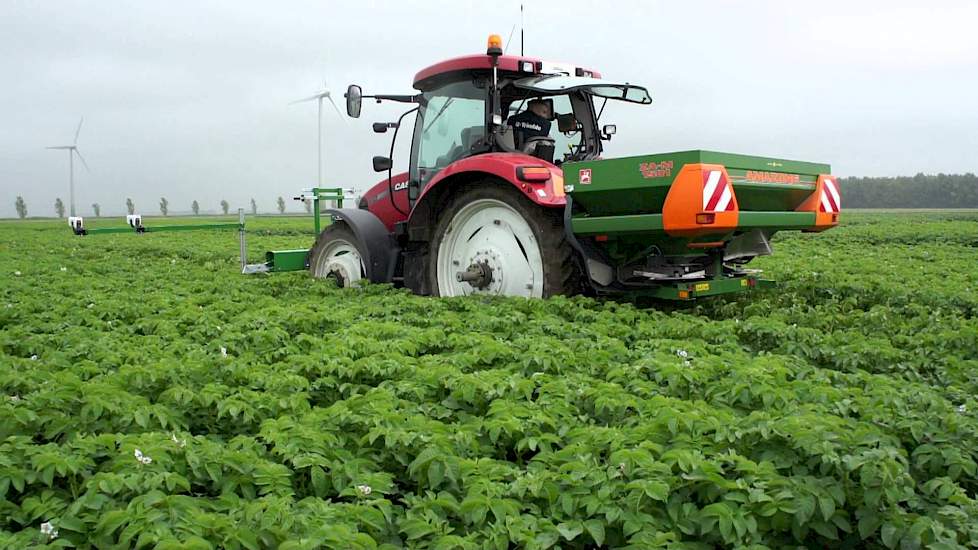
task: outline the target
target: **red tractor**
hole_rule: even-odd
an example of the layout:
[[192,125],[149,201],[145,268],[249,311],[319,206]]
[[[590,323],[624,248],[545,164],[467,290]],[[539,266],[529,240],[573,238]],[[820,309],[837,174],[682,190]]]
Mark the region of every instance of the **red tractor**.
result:
[[365,193],[357,208],[328,210],[334,221],[320,234],[308,257],[309,272],[315,277],[334,277],[345,287],[362,280],[404,286],[419,294],[443,296],[489,294],[542,297],[586,291],[643,293],[664,298],[685,299],[750,289],[760,281],[742,265],[757,255],[770,253],[769,239],[777,229],[820,231],[838,222],[839,191],[827,165],[699,151],[646,155],[624,159],[602,159],[603,146],[615,133],[616,126],[599,122],[608,100],[648,105],[652,100],[644,87],[602,79],[597,71],[583,67],[560,65],[529,57],[503,55],[499,38],[493,35],[485,54],[457,57],[423,69],[414,77],[414,95],[364,95],[358,85],[348,87],[345,104],[350,117],[359,117],[363,98],[412,104],[398,121],[373,124],[379,134],[393,128],[391,155],[404,118],[414,113],[409,170],[393,175],[391,157],[374,156],[373,169],[388,176]]

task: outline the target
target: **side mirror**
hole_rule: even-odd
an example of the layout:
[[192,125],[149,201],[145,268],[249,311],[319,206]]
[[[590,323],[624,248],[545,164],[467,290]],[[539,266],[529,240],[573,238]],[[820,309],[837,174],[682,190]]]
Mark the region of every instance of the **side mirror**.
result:
[[350,84],[345,95],[346,101],[346,108],[348,116],[355,118],[359,118],[362,104],[362,90],[360,86],[354,84]]
[[612,124],[602,126],[602,134],[607,138],[611,136],[616,134],[616,125]]
[[556,117],[558,130],[563,133],[567,133],[575,131],[578,129],[579,125],[577,121],[572,113],[557,115]]
[[385,133],[389,129],[398,128],[399,124],[395,122],[376,122],[372,125],[374,133]]
[[373,168],[375,172],[381,172],[390,170],[392,167],[392,159],[388,157],[380,156],[373,156]]

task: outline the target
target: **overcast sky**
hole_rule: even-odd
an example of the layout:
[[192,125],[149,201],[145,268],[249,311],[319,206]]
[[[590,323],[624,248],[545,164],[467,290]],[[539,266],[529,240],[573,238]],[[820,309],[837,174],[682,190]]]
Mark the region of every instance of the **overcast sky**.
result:
[[[70,144],[80,116],[86,117],[78,144],[92,171],[76,167],[76,195],[80,213],[90,215],[93,201],[102,204],[103,215],[123,213],[126,196],[134,198],[139,213],[157,213],[159,196],[167,196],[174,211],[187,211],[195,198],[205,210],[218,210],[221,198],[244,208],[253,196],[262,210],[273,211],[276,196],[290,197],[316,183],[316,104],[289,105],[290,101],[315,93],[326,80],[341,102],[344,87],[355,81],[367,92],[407,93],[417,70],[447,57],[484,52],[486,35],[499,32],[505,40],[519,17],[519,0],[422,2],[393,1],[327,2],[161,2],[0,0],[0,216],[14,216],[14,196],[24,195],[31,215],[52,215],[54,198],[68,195],[67,154],[44,146]],[[654,98],[653,106],[614,105],[602,119],[618,124],[618,134],[605,151],[608,157],[699,148],[827,162],[838,176],[978,172],[978,42],[973,27],[978,18],[978,1],[670,2],[588,2],[525,2],[526,54],[596,68],[607,78],[647,85]],[[390,135],[373,135],[369,122],[395,118],[402,105],[368,103],[357,121],[326,112],[327,184],[364,189],[380,179],[369,167],[372,155],[387,153]],[[507,53],[518,52],[518,28]],[[407,166],[406,154],[400,154],[395,167]]]

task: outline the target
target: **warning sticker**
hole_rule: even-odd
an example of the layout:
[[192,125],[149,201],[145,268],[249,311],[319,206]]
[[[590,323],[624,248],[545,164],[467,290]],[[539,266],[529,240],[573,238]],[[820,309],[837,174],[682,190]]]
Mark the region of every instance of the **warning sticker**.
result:
[[709,283],[700,283],[695,285],[695,291],[700,292],[707,291],[711,288]]
[[591,184],[591,169],[579,169],[579,184]]

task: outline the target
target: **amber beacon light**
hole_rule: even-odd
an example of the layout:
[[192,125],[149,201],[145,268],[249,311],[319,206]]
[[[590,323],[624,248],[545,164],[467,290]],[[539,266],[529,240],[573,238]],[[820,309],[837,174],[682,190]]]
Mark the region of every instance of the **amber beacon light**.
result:
[[500,35],[496,34],[492,34],[488,36],[487,45],[487,55],[502,55],[502,40]]

